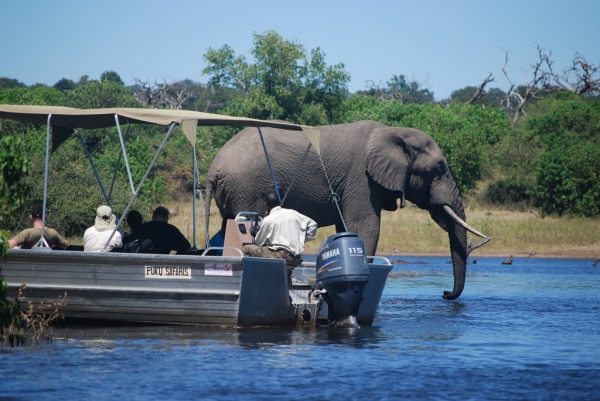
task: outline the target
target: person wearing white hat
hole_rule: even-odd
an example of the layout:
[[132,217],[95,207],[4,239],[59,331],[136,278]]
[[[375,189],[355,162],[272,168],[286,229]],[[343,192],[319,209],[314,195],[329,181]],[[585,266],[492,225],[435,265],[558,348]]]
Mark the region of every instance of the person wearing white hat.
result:
[[110,252],[113,248],[122,246],[122,235],[120,231],[116,231],[107,246],[107,242],[113,233],[116,226],[116,216],[113,212],[110,206],[103,205],[98,208],[96,213],[95,224],[84,232],[84,252]]

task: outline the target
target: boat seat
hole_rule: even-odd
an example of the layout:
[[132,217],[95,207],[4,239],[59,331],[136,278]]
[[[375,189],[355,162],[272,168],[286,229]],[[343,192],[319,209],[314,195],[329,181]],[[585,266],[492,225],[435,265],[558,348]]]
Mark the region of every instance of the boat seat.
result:
[[84,246],[82,245],[69,245],[63,250],[68,251],[84,251]]
[[[253,238],[250,233],[251,221],[236,221],[231,219],[227,221],[224,243],[224,247],[233,247],[242,250],[243,245],[253,243]],[[223,256],[240,256],[239,253],[234,250],[223,249]]]

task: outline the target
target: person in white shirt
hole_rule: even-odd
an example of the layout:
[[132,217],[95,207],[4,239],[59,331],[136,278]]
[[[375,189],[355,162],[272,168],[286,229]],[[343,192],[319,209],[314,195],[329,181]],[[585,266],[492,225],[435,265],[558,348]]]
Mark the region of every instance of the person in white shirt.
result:
[[116,231],[112,237],[109,244],[105,247],[116,226],[116,217],[110,206],[103,205],[103,206],[98,207],[95,221],[95,225],[87,229],[84,234],[84,252],[110,252],[113,248],[122,246],[122,235],[120,231]]
[[299,213],[295,210],[283,208],[280,205],[279,198],[275,192],[270,192],[265,197],[269,214],[263,220],[260,229],[256,235],[255,244],[247,245],[243,247],[244,254],[248,256],[274,258],[284,259],[289,266],[297,266],[302,263],[301,256],[304,250],[304,242],[315,240],[317,228],[317,223],[308,217]]

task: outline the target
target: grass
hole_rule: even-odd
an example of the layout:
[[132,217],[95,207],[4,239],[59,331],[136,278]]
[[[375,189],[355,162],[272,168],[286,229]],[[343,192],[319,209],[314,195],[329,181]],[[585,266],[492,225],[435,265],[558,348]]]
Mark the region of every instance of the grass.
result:
[[[528,256],[532,252],[536,252],[535,257],[594,258],[600,256],[600,222],[596,219],[580,219],[547,217],[543,218],[536,212],[516,212],[483,207],[479,207],[472,210],[466,209],[467,220],[470,225],[486,235],[494,238],[489,243],[474,251],[472,255],[501,256]],[[447,255],[449,251],[447,235],[431,219],[428,213],[411,205],[403,210],[382,213],[382,225],[378,253],[392,255],[395,247],[399,254],[410,255]],[[475,243],[480,239],[475,237],[471,240]]]
[[[494,237],[492,241],[473,252],[472,256],[506,256],[524,257],[535,251],[535,257],[578,258],[600,258],[600,221],[596,219],[584,219],[547,217],[543,218],[536,212],[516,212],[481,206],[466,208],[467,220],[470,225],[486,235]],[[408,203],[406,208],[392,212],[383,211],[380,237],[377,255],[449,255],[448,235],[430,218],[429,213]],[[170,222],[178,227],[183,234],[192,242],[193,229],[192,222],[192,201],[165,204],[173,212]],[[315,254],[321,241],[335,233],[334,227],[319,228],[316,241],[306,243],[305,253]],[[202,207],[198,201],[197,210],[197,248],[204,248],[204,227]],[[212,201],[209,232],[209,238],[220,229],[221,219],[217,207]],[[81,239],[74,238],[71,243],[81,243]],[[473,237],[472,242],[478,242],[478,237]]]

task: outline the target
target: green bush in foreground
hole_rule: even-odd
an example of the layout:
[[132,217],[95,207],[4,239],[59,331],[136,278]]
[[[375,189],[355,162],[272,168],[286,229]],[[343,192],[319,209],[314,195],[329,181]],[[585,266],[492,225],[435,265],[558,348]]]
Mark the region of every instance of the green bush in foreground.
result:
[[[22,143],[20,139],[12,136],[0,137],[0,222],[9,221],[14,224],[15,216],[15,211],[22,206],[25,201],[28,192],[19,187],[19,182],[22,176],[28,172],[30,165],[30,161],[22,154]],[[19,328],[22,324],[20,313],[20,305],[17,299],[11,301],[7,300],[7,285],[2,277],[0,268],[0,341],[7,337],[11,342],[13,339],[10,333],[6,333],[9,327],[14,327]],[[7,232],[0,230],[0,259],[4,258],[8,251],[8,237]]]

